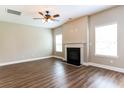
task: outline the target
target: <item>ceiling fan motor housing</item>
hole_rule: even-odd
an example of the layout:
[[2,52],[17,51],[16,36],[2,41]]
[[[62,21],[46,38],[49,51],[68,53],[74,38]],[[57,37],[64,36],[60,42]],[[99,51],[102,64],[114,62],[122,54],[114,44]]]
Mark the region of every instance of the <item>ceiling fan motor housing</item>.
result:
[[49,12],[50,11],[46,11],[47,15]]
[[49,11],[46,11],[47,14],[45,15],[46,19],[48,19],[52,16],[49,14]]

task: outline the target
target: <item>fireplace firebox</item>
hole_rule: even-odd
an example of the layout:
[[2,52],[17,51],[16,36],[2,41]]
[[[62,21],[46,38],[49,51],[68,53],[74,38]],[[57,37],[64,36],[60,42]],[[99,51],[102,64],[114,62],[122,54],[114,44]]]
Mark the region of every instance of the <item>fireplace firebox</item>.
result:
[[67,48],[67,63],[72,64],[78,66],[82,65],[81,64],[80,52],[80,48]]

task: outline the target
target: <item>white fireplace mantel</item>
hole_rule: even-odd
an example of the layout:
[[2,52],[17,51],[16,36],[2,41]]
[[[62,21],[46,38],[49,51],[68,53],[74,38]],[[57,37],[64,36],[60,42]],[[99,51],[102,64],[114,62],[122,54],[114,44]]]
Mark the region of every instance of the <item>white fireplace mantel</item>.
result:
[[81,64],[85,63],[84,62],[84,51],[83,53],[84,48],[83,48],[85,43],[66,43],[68,44],[64,44],[65,52],[65,59],[67,62],[67,48],[80,48],[81,58],[80,56],[81,60],[80,58],[81,61]]

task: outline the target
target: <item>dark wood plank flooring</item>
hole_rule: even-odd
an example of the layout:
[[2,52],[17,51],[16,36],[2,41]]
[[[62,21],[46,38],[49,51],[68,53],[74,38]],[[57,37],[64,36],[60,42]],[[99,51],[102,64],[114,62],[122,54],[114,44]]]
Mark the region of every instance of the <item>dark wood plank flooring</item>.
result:
[[4,87],[19,88],[41,88],[55,88],[53,87],[60,88],[88,88],[86,87],[97,88],[101,87],[103,88],[110,87],[108,88],[115,87],[124,87],[124,74],[122,73],[117,72],[109,70],[99,68],[90,66],[87,67],[87,66],[76,67],[69,65],[66,64],[57,59],[51,58],[50,59],[46,59],[32,62],[23,63],[11,65],[0,67],[0,87]]

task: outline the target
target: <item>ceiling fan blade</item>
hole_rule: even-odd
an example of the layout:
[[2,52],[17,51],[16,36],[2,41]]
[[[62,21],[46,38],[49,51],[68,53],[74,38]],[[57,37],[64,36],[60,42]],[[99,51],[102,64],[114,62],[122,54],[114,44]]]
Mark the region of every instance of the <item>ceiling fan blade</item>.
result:
[[53,15],[54,18],[57,17],[61,16],[58,14],[55,15]]
[[50,19],[53,21],[59,21],[61,20],[54,19]]
[[38,12],[40,15],[44,16],[42,12]]

